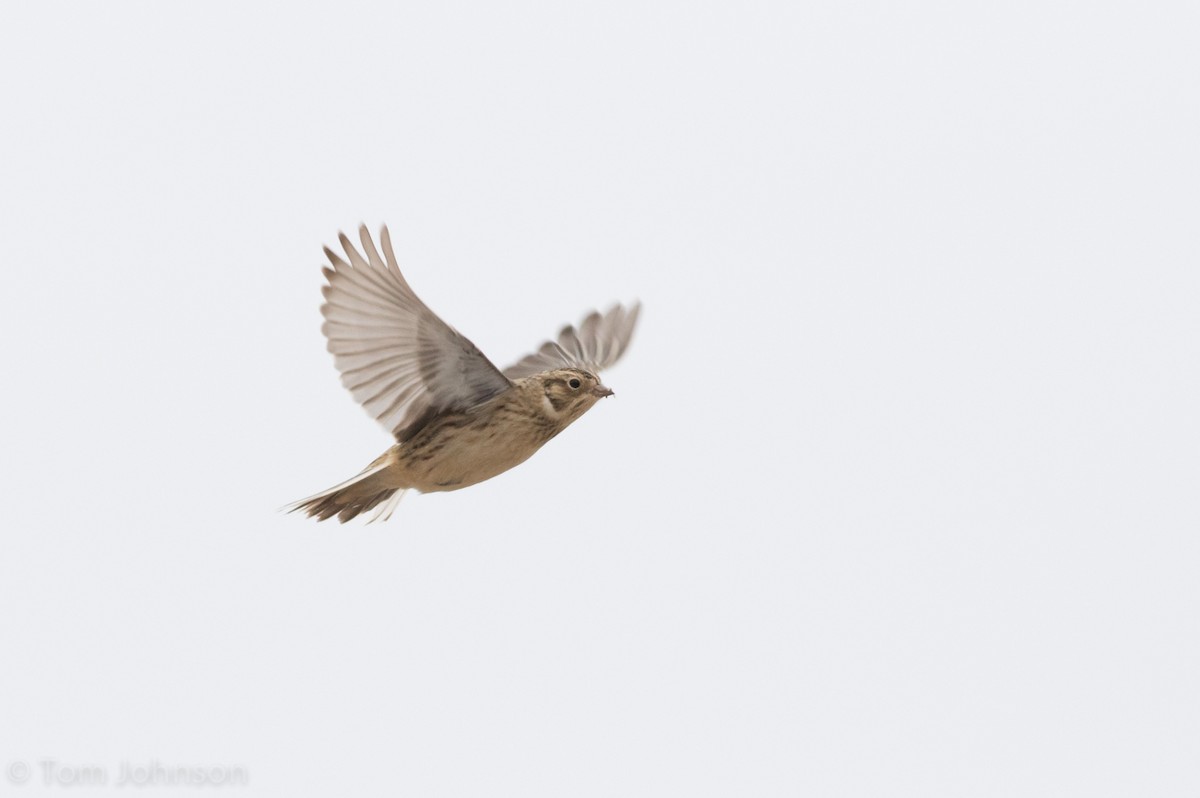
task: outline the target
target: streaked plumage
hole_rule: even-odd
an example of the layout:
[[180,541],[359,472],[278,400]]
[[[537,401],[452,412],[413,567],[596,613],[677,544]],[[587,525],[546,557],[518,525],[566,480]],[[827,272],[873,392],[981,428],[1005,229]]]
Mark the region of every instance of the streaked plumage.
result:
[[399,441],[354,478],[291,506],[321,520],[337,515],[342,522],[373,509],[372,520],[388,517],[407,488],[425,492],[456,490],[486,480],[524,461],[611,391],[600,384],[598,372],[616,362],[628,347],[641,306],[615,306],[605,314],[591,312],[577,328],[566,326],[556,338],[501,372],[471,342],[439,318],[417,297],[399,270],[386,226],[381,231],[382,258],[365,226],[360,229],[361,254],[343,233],[339,237],[346,259],[326,248],[332,268],[325,268],[324,333],[343,382],[356,399]]

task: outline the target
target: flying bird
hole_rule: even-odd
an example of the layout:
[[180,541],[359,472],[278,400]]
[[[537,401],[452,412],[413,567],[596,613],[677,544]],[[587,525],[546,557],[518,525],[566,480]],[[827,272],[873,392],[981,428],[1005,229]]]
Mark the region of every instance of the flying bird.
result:
[[417,297],[399,270],[386,226],[381,231],[382,258],[365,226],[361,226],[361,254],[344,233],[338,236],[346,258],[325,247],[331,266],[324,268],[323,332],[345,387],[364,408],[396,437],[397,442],[352,479],[287,507],[324,520],[336,515],[342,523],[371,510],[369,521],[388,519],[405,491],[412,489],[422,493],[457,490],[487,480],[523,462],[612,391],[600,381],[599,372],[615,363],[628,348],[640,311],[639,303],[588,314],[578,327],[565,326],[556,338],[502,371],[473,344],[442,320]]

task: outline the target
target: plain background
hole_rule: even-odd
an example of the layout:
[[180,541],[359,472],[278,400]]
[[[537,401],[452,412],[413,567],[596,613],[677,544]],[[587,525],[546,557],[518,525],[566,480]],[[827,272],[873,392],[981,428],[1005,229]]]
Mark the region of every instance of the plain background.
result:
[[[3,549],[0,558],[0,761],[117,768],[120,762],[245,766],[253,795],[556,796],[1195,796],[1200,789],[1200,504],[1200,236],[1200,13],[1194,3],[523,3],[11,5],[0,33],[3,269]],[[351,476],[390,442],[341,387],[319,331],[321,246],[361,222],[390,225],[402,266],[421,297],[503,366],[594,306],[640,297],[646,313],[628,358],[605,376],[617,392],[522,467],[464,492],[407,498],[388,525],[319,525],[276,508]],[[14,794],[56,793],[39,775]]]

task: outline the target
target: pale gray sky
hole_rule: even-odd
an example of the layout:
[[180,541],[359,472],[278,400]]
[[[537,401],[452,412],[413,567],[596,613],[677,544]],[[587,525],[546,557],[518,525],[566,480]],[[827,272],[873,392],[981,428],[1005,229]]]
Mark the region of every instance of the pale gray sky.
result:
[[[54,792],[44,761],[105,771],[88,796],[115,790],[122,763],[246,768],[249,795],[592,796],[1196,796],[1200,719],[1200,425],[1200,148],[1195,3],[507,3],[310,4],[25,4],[9,8],[0,35],[4,284],[3,553],[0,557],[0,763],[29,795]],[[362,222],[389,225],[407,277],[424,300],[501,364],[515,359],[590,308],[640,297],[644,318],[628,358],[604,377],[617,392],[517,470],[460,493],[408,497],[386,526],[317,524],[275,509],[354,474],[390,442],[341,387],[320,333],[321,246]]]

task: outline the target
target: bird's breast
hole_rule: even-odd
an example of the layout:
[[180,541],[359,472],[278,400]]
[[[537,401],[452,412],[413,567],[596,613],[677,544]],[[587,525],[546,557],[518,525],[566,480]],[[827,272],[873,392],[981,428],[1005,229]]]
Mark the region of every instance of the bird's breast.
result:
[[426,492],[454,490],[476,484],[506,471],[525,461],[562,429],[557,424],[527,402],[514,401],[512,397],[503,397],[467,412],[447,414],[433,420],[413,438],[397,447],[398,460],[408,486]]

